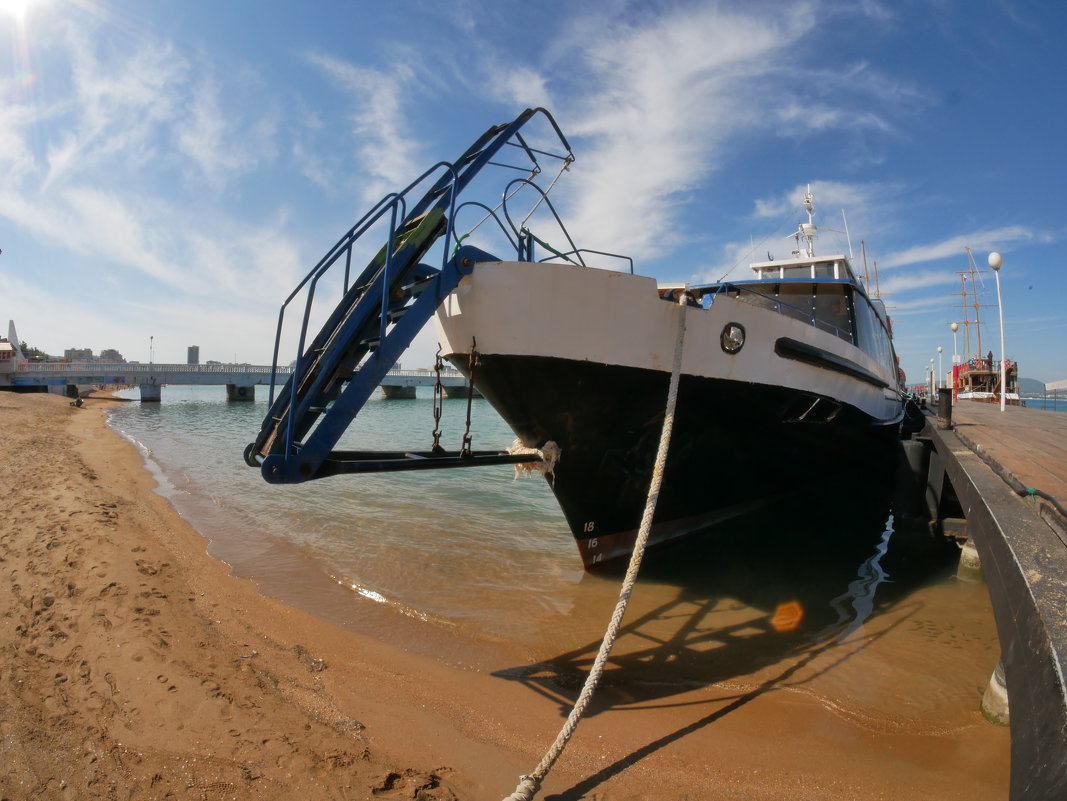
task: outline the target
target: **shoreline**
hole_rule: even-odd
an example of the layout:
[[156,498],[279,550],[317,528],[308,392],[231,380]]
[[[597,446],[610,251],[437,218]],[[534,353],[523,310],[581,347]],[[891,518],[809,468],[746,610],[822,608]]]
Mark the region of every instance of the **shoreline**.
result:
[[[0,726],[0,790],[7,797],[91,798],[113,792],[124,798],[326,798],[498,799],[510,792],[556,735],[562,707],[575,688],[533,693],[529,682],[446,665],[313,617],[260,593],[251,580],[233,577],[228,565],[208,555],[208,544],[160,493],[135,446],[105,424],[103,409],[118,402],[94,397],[78,410],[57,396],[1,394],[0,418],[7,428],[0,471],[7,492],[0,504],[11,530],[3,535],[4,615],[0,620],[0,699],[10,712]],[[986,728],[978,713],[915,732],[859,720],[803,686],[777,693],[809,662],[822,658],[817,649],[791,664],[774,665],[749,682],[722,682],[636,703],[623,677],[605,688],[539,797],[565,799],[707,798],[721,794],[741,799],[891,798],[1003,798],[1007,787],[1007,733]]]

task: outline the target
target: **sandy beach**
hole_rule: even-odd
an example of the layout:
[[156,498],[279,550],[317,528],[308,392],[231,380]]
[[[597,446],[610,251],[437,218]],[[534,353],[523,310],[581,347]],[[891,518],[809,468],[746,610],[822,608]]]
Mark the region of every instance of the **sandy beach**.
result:
[[[158,494],[138,452],[105,425],[104,409],[118,401],[94,396],[79,410],[59,396],[0,393],[0,775],[0,799],[51,799],[501,799],[513,790],[519,776],[533,768],[563,721],[558,694],[531,692],[528,684],[449,665],[334,626],[259,594],[253,582],[232,577],[227,566],[207,556],[207,542]],[[892,715],[864,716],[809,685],[794,692],[774,692],[824,660],[820,675],[844,659],[814,651],[765,668],[746,682],[720,682],[642,704],[628,696],[624,681],[607,688],[543,789],[540,798],[609,801],[636,799],[1006,799],[1008,732],[985,724],[976,709],[987,666],[961,678],[976,704],[964,712],[894,725]],[[901,608],[884,626],[912,626],[923,637],[921,610]]]

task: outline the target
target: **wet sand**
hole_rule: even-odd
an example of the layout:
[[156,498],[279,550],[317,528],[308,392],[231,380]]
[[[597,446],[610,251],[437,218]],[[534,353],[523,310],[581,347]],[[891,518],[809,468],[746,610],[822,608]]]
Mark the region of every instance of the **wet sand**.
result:
[[[0,797],[76,799],[500,799],[512,791],[519,775],[531,770],[555,735],[591,656],[591,641],[561,642],[551,658],[531,650],[527,665],[512,660],[493,671],[456,666],[341,628],[269,598],[207,554],[207,542],[158,494],[138,452],[107,428],[102,413],[111,400],[92,398],[79,410],[57,396],[0,394],[0,717]],[[539,796],[560,799],[1000,799],[1007,798],[1008,733],[985,724],[976,708],[996,647],[987,641],[988,621],[962,619],[945,624],[942,611],[957,605],[956,588],[941,587],[883,610],[846,638],[813,647],[798,640],[751,657],[732,644],[768,635],[767,620],[741,604],[679,600],[669,609],[637,606],[593,708]],[[902,654],[909,686],[879,666],[901,663]],[[953,672],[950,684],[927,677]]]

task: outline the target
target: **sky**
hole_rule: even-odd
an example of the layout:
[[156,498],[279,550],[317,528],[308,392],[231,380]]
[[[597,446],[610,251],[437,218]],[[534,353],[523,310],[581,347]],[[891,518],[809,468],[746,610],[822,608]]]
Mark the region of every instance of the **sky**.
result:
[[[991,250],[1002,254],[1001,284],[1007,357],[1020,363],[1020,375],[1048,382],[1067,378],[1066,113],[1062,83],[1067,74],[1067,2],[997,0],[798,0],[794,2],[415,0],[384,1],[0,0],[0,322],[15,321],[20,339],[55,355],[68,348],[117,349],[130,361],[185,362],[187,345],[199,345],[202,360],[270,363],[280,303],[326,250],[383,194],[401,188],[437,161],[455,159],[483,130],[535,105],[552,111],[577,157],[552,194],[572,236],[583,247],[632,255],[637,272],[668,282],[747,278],[748,262],[788,257],[806,185],[815,195],[817,225],[849,232],[858,270],[863,248],[893,318],[896,348],[911,383],[921,382],[940,345],[943,369],[966,347],[962,325],[954,345],[950,323],[963,320],[960,277],[971,251],[982,280],[982,350],[1000,353],[996,284],[986,262]],[[434,349],[431,326],[401,360],[405,367],[428,366]],[[848,252],[844,235],[828,230],[815,242],[819,253]]]

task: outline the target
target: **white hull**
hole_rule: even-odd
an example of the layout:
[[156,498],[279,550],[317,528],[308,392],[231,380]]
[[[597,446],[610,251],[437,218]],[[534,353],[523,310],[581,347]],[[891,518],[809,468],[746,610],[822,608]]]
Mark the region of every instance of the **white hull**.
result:
[[[659,297],[654,279],[616,272],[563,265],[520,262],[480,262],[441,305],[435,318],[445,354],[466,354],[476,339],[478,353],[517,356],[548,356],[560,359],[667,372],[671,369],[680,308]],[[708,308],[688,308],[682,374],[757,385],[770,385],[811,393],[857,409],[877,424],[900,419],[901,403],[895,374],[852,344],[811,324],[720,294]],[[879,381],[861,380],[850,374],[778,355],[775,346],[782,338],[802,343],[858,368]],[[745,346],[736,354],[725,353],[718,343],[721,331],[727,323],[740,323],[746,330]]]

